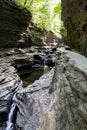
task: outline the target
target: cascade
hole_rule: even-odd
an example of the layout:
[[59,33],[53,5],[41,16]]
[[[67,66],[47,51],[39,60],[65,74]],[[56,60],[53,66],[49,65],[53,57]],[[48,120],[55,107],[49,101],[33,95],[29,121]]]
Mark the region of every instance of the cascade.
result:
[[14,130],[14,125],[16,117],[17,111],[17,107],[15,103],[14,102],[11,106],[10,111],[8,117],[7,125],[6,130]]
[[45,59],[44,62],[44,70],[47,68],[49,67],[46,65]]

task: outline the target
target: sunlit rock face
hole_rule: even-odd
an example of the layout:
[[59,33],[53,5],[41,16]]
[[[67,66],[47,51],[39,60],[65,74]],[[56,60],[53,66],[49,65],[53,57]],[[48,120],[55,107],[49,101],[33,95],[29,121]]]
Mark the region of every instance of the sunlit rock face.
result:
[[87,56],[87,1],[85,0],[62,0],[62,19],[67,30],[67,41],[68,45],[69,45],[73,48],[77,49],[85,55]]

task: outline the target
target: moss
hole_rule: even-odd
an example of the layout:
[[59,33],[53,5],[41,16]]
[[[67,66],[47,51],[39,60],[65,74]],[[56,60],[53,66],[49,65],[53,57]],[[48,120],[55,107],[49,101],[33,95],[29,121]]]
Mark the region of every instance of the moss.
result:
[[80,54],[81,52],[76,49],[72,49],[72,51]]

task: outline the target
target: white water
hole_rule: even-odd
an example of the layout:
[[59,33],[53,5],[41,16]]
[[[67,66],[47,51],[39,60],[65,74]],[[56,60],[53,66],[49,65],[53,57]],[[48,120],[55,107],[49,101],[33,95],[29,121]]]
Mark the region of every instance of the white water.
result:
[[14,111],[16,107],[16,104],[14,102],[11,106],[11,107],[8,117],[7,125],[6,130],[13,130],[14,128],[13,117]]
[[44,70],[47,68],[49,67],[47,66],[44,59]]

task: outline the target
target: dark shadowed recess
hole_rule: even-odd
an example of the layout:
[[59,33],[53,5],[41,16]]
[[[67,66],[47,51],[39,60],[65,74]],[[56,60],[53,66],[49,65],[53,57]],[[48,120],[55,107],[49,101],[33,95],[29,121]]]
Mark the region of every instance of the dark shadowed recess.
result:
[[25,31],[28,25],[31,20],[32,17],[30,12],[25,9],[23,9],[21,8],[12,1],[10,0],[0,0],[0,47],[18,47],[18,41],[20,38],[21,33]]

